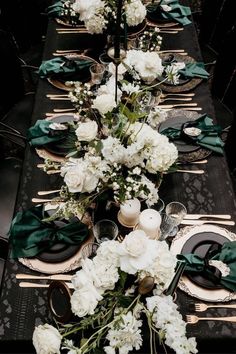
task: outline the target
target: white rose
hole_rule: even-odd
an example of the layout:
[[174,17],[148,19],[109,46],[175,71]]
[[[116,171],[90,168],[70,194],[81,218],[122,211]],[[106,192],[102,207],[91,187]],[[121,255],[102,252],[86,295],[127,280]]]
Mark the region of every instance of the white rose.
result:
[[71,297],[71,308],[73,313],[79,317],[82,317],[87,315],[87,314],[91,315],[94,314],[94,311],[98,303],[98,301],[102,300],[102,296],[98,293],[97,289],[90,283],[88,282],[86,285],[79,289],[74,291],[74,292]]
[[60,354],[60,348],[62,336],[60,334],[57,329],[52,326],[48,324],[44,324],[46,325],[39,325],[39,326],[35,328],[33,335],[33,344],[36,350],[37,354]]
[[94,108],[98,110],[101,115],[105,114],[108,112],[112,111],[116,106],[115,98],[114,95],[110,94],[101,94],[101,95],[96,97],[93,101],[92,109],[93,108]]
[[131,232],[125,237],[123,241],[120,245],[120,247],[118,251],[120,255],[120,269],[130,274],[134,274],[138,271],[146,268],[151,265],[155,258],[156,253],[158,248],[158,243],[154,240],[148,238],[143,230],[136,230]]
[[96,136],[98,132],[98,126],[96,122],[94,121],[89,120],[89,121],[83,123],[79,123],[78,127],[75,132],[78,140],[81,141],[92,141]]
[[89,193],[96,189],[97,184],[98,180],[96,176],[86,171],[86,165],[85,167],[82,163],[79,165],[74,166],[67,170],[65,176],[64,175],[64,180],[70,192],[75,193],[80,192],[84,193],[85,192],[89,192]]

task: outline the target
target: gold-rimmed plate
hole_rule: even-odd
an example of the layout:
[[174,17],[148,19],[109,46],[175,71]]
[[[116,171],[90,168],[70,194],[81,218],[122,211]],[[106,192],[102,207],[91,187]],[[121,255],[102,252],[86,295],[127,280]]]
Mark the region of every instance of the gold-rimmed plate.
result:
[[[212,154],[212,151],[207,149],[200,146],[199,147],[199,148],[193,151],[191,151],[179,152],[178,157],[178,161],[184,163],[192,162],[201,160],[206,158]],[[183,117],[188,121],[193,121],[197,119],[202,115],[194,111],[186,111],[179,109],[174,109],[168,112],[167,113],[167,119],[174,122],[176,117]]]
[[[61,141],[48,144],[41,148],[37,148],[36,151],[39,157],[41,157],[45,159],[49,159],[51,161],[63,162],[65,160],[65,156],[71,151],[65,147],[63,143],[67,140],[65,139]],[[46,120],[57,123],[62,123],[60,124],[79,121],[79,116],[75,114],[71,113],[70,114],[66,114],[60,113],[62,114],[55,114],[55,116],[51,116],[50,118],[46,118]]]
[[[90,72],[89,67],[89,65],[85,73],[84,77],[79,80],[73,80],[67,79],[68,80],[61,79],[58,74],[58,77],[51,77],[47,78],[48,82],[53,86],[61,90],[66,91],[68,92],[73,90],[74,89],[74,85],[73,81],[90,82],[91,82],[91,76]],[[91,65],[98,62],[94,59],[88,56],[77,54],[67,54],[62,56],[66,57],[64,58],[75,60],[89,60],[91,61]]]
[[[168,83],[170,82],[166,83],[165,82],[160,85],[160,89],[164,91],[165,92],[175,93],[186,92],[191,90],[198,86],[202,81],[203,79],[198,77],[194,77],[186,80],[182,80],[179,84],[175,85]],[[176,53],[172,53],[174,58],[177,62],[182,62],[186,64],[195,62],[196,60],[190,56],[186,55],[184,56],[180,54]],[[160,53],[159,55],[162,60],[166,57],[172,54],[171,53],[171,52],[167,54]]]
[[49,274],[53,274],[66,273],[74,270],[80,267],[81,266],[82,252],[82,246],[86,245],[86,244],[94,241],[94,237],[92,233],[91,233],[89,237],[86,240],[81,246],[79,250],[71,257],[61,262],[49,263],[40,260],[36,258],[20,258],[18,259],[20,263],[32,270],[42,273]]
[[[192,239],[194,244],[194,238],[199,238],[199,234],[208,237],[207,235],[212,234],[218,235],[217,239],[225,239],[227,242],[232,241],[236,241],[236,235],[228,230],[215,225],[209,225],[188,226],[180,230],[172,242],[170,249],[176,255],[181,253],[187,241],[188,242]],[[236,299],[236,292],[231,292],[228,290],[222,288],[220,289],[211,289],[195,284],[190,278],[185,275],[183,275],[180,280],[179,285],[178,285],[180,289],[189,295],[194,297],[205,301],[216,302],[225,302],[230,301]]]

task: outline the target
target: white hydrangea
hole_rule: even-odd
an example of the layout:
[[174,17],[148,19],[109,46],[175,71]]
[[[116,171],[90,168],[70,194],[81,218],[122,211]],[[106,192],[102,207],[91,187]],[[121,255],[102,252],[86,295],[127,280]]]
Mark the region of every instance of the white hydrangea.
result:
[[149,114],[147,119],[147,123],[149,123],[151,127],[155,129],[156,127],[157,129],[158,125],[167,119],[167,114],[166,110],[163,109],[157,106],[154,106],[151,110]]
[[137,320],[133,315],[131,311],[127,313],[117,317],[117,321],[113,324],[111,326],[106,337],[109,342],[109,346],[104,347],[105,353],[110,354],[116,353],[115,348],[119,349],[119,354],[127,354],[133,349],[137,350],[141,348],[142,342],[141,330],[142,322],[141,320]]
[[146,164],[146,169],[151,173],[156,173],[157,171],[162,172],[167,171],[173,164],[177,159],[178,155],[178,152],[174,144],[169,142],[168,138],[165,136],[158,133],[157,134],[157,145],[153,147],[152,152],[149,157]]
[[164,331],[165,335],[165,343],[170,347],[178,354],[197,354],[196,342],[195,338],[186,339],[186,324],[183,320],[181,315],[177,309],[177,305],[173,301],[172,296],[160,296],[156,295],[154,296],[146,298],[147,305],[147,309],[152,313],[152,319],[156,327],[160,328]]
[[99,14],[95,14],[88,19],[85,23],[87,29],[89,33],[94,34],[98,34],[103,33],[107,26],[107,22],[108,22],[104,17],[104,16],[105,15],[97,13]]
[[122,163],[124,159],[125,153],[125,147],[121,144],[120,140],[111,136],[107,136],[109,137],[106,139],[101,140],[102,142],[102,149],[101,151],[103,156],[108,162],[112,164],[117,163]]
[[127,24],[129,26],[136,26],[144,21],[144,20],[146,16],[146,8],[142,3],[140,0],[133,0],[129,1],[126,1],[125,8]]
[[149,268],[142,271],[141,271],[139,275],[142,280],[145,276],[150,276],[154,278],[154,281],[157,286],[157,288],[156,288],[158,292],[163,292],[169,285],[173,277],[174,277],[176,264],[177,261],[175,255],[173,255],[170,251],[168,246],[166,242],[161,241],[157,241],[158,243],[158,251],[157,251],[155,260]]

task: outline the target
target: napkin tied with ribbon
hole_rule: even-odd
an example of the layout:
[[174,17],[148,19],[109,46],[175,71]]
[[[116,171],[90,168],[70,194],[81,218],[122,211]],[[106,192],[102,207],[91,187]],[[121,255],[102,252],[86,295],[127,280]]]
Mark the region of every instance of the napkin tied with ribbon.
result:
[[[170,140],[174,140],[179,139],[185,140],[189,143],[199,145],[207,149],[214,151],[218,153],[223,154],[223,148],[224,144],[219,135],[222,130],[219,125],[213,125],[213,120],[205,114],[196,120],[185,123],[182,127],[178,128],[171,127],[164,129],[161,133],[167,136]],[[200,129],[201,133],[197,136],[190,136],[183,133],[183,128],[188,126],[194,127]]]
[[193,63],[186,63],[184,68],[178,71],[178,73],[187,78],[192,78],[197,77],[205,79],[208,79],[209,75],[209,73],[205,70],[205,66],[203,62],[195,62]]
[[95,62],[91,59],[87,58],[83,58],[69,59],[63,56],[55,58],[51,59],[52,60],[43,61],[39,68],[38,73],[41,78],[46,78],[50,77],[53,78],[70,81],[70,80],[77,81],[89,79],[89,67]]
[[35,147],[43,146],[44,145],[52,142],[59,141],[65,138],[68,133],[68,130],[56,130],[50,129],[50,125],[53,123],[51,121],[43,120],[38,120],[35,125],[28,129],[27,136],[28,139],[31,145]]
[[227,289],[231,291],[236,291],[236,241],[230,242],[225,242],[222,246],[217,244],[213,245],[215,247],[210,248],[204,259],[194,254],[190,254],[178,255],[177,258],[181,261],[186,262],[185,271],[187,273],[200,273],[210,280],[216,284],[220,284],[222,287]]
[[46,217],[43,211],[43,206],[36,206],[25,211],[19,212],[13,220],[9,231],[10,241],[12,247],[11,256],[12,258],[27,257],[33,257],[45,250],[49,249],[53,245],[60,242],[70,245],[81,244],[87,237],[89,233],[88,227],[80,221],[68,222],[65,226],[59,227],[53,222],[46,222],[42,220]]
[[[180,5],[178,0],[168,0],[168,2],[166,1],[161,1],[161,3],[155,4],[151,4],[147,6],[147,15],[148,19],[155,21],[159,21],[157,20],[161,18],[165,19],[168,19],[172,21],[175,21],[185,26],[186,25],[190,24],[192,22],[187,17],[191,15],[191,11],[190,7]],[[166,6],[170,7],[167,12],[165,9],[165,5]],[[164,5],[163,7],[161,6]]]

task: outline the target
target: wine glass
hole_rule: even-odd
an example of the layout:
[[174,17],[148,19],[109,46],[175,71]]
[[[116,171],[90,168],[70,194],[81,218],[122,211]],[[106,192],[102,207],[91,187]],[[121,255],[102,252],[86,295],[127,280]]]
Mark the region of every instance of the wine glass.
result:
[[161,239],[165,239],[166,237],[171,236],[172,237],[176,235],[178,231],[178,227],[183,219],[187,213],[186,207],[181,203],[179,202],[172,202],[168,204],[167,205],[165,209],[165,214],[163,215],[161,227]]

